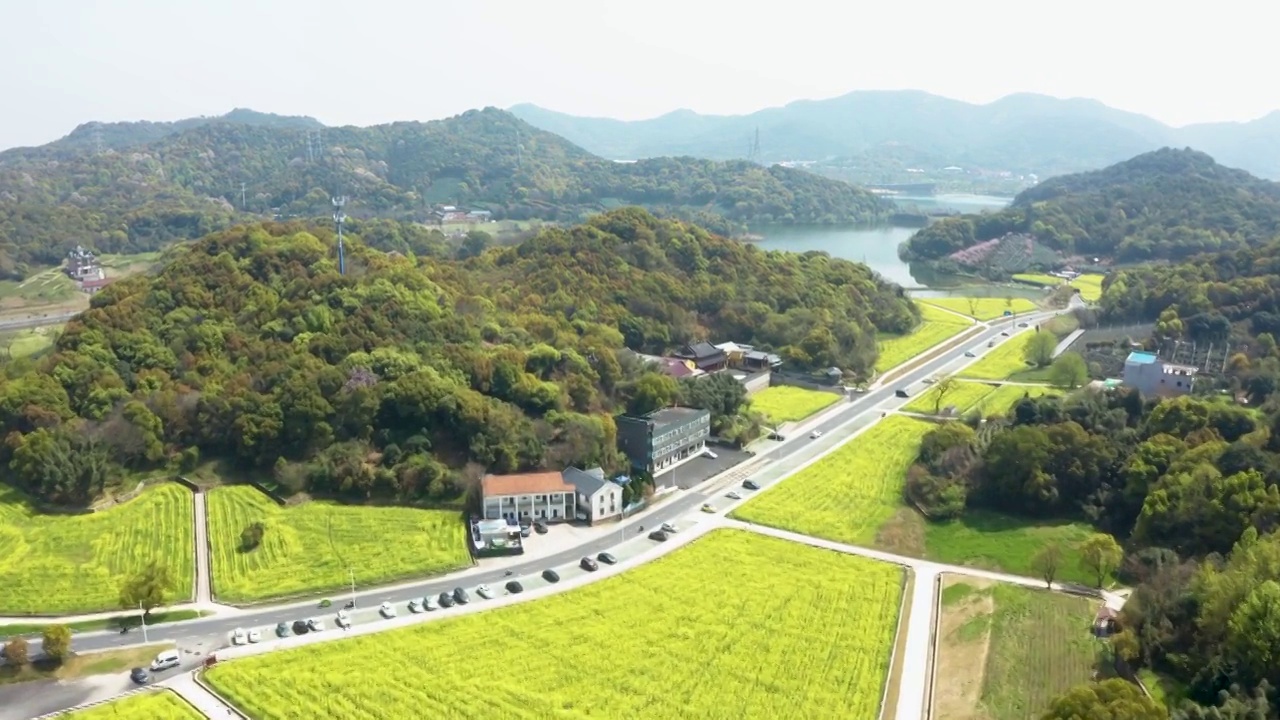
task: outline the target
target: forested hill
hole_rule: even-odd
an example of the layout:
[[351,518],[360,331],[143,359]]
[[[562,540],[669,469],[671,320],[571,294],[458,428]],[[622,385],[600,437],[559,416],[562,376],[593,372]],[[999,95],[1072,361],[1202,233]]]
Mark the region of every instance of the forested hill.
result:
[[[491,108],[429,123],[407,122],[363,128],[327,128],[318,132],[301,120],[260,118],[205,121],[125,148],[98,150],[79,142],[55,153],[41,148],[8,152],[0,157],[0,276],[21,276],[28,265],[58,263],[70,245],[82,244],[104,252],[149,250],[176,239],[193,238],[228,225],[233,218],[328,216],[330,195],[347,194],[349,214],[424,221],[437,203],[489,210],[498,218],[574,221],[606,208],[635,204],[678,216],[749,222],[835,223],[886,218],[892,205],[852,185],[785,168],[681,158],[660,158],[632,164],[615,163],[597,157],[559,137],[532,127],[503,111]],[[151,133],[139,130],[135,136],[148,139]]]
[[754,343],[781,353],[793,368],[835,365],[859,372],[873,365],[877,330],[900,332],[915,324],[915,306],[863,266],[817,254],[770,253],[632,208],[599,215],[583,226],[550,229],[518,246],[491,249],[464,261],[378,252],[354,233],[348,240],[348,273],[337,274],[333,231],[297,221],[234,227],[177,250],[157,274],[120,280],[93,297],[91,309],[71,321],[49,356],[10,363],[0,381],[0,458],[7,480],[50,502],[82,503],[127,468],[188,466],[213,456],[267,471],[314,492],[362,497],[377,495],[411,498],[455,496],[466,483],[463,468],[482,467],[494,472],[570,464],[616,466],[612,414],[625,407],[662,407],[681,392],[667,375],[646,374],[620,351],[628,341],[637,350],[659,352],[696,338]]
[[1100,256],[1123,262],[1185,258],[1195,254],[1253,246],[1275,237],[1280,227],[1280,185],[1216,163],[1202,152],[1164,148],[1097,171],[1053,178],[1018,195],[1010,207],[998,213],[961,216],[938,222],[915,234],[902,251],[910,259],[937,260],[957,251],[1011,233],[1026,233],[1064,258]]

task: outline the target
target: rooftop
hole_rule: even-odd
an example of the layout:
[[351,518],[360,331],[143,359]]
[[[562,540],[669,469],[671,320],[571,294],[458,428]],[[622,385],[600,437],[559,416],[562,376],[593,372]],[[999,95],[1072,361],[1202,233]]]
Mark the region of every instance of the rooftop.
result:
[[691,408],[685,407],[670,407],[660,409],[653,412],[646,417],[656,425],[662,425],[680,423],[700,416],[709,412],[704,409]]
[[1140,364],[1153,364],[1157,361],[1157,357],[1154,353],[1135,351],[1130,353],[1125,363]]
[[723,350],[707,342],[696,342],[688,345],[679,352],[673,354],[678,357],[685,356],[696,358],[706,358],[715,357],[724,353]]
[[604,477],[603,468],[595,468],[586,470],[570,467],[563,470],[563,478],[574,486],[579,493],[589,496],[593,495],[608,482]]
[[486,475],[482,481],[482,490],[485,497],[509,495],[534,494],[565,492],[575,492],[574,486],[565,481],[561,473],[557,471],[503,475]]

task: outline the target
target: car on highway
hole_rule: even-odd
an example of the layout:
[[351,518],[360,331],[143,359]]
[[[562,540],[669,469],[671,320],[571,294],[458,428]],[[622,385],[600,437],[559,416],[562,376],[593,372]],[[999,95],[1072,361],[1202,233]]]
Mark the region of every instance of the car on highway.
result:
[[248,641],[247,631],[242,628],[237,628],[233,630],[231,640],[233,645],[242,645],[247,643]]
[[760,490],[760,485],[753,480],[748,479],[743,481],[742,487],[749,490]]
[[431,596],[427,596],[423,598],[423,608],[427,611],[434,611],[439,609],[439,605],[435,597]]
[[455,605],[455,601],[452,595],[448,592],[441,592],[438,597],[438,602],[441,608],[450,608]]
[[996,341],[997,340],[993,339],[988,342],[988,343],[987,347],[990,348],[994,347],[996,345]]
[[310,631],[310,628],[307,621],[299,619],[292,623],[292,628],[295,635],[304,635]]
[[145,668],[137,667],[131,670],[130,679],[135,683],[139,685],[144,685],[150,683],[152,678],[149,672]]
[[700,508],[702,512],[707,513],[716,513],[716,508],[710,504],[704,503]]
[[905,388],[900,388],[895,391],[895,396],[901,398],[905,398],[909,397],[909,394]]
[[734,491],[729,491],[726,495],[727,498],[733,500],[739,500],[743,497],[738,492]]
[[493,599],[494,594],[488,585],[482,584],[476,588],[476,594],[483,599]]
[[1022,328],[1026,328],[1028,327],[1028,323],[1024,322],[1018,324],[1018,327]]
[[320,632],[326,629],[323,620],[316,618],[311,618],[307,620],[307,626],[310,631],[315,632]]
[[282,622],[277,624],[275,631],[276,637],[283,638],[289,636],[290,632],[288,623]]
[[660,542],[665,542],[669,537],[667,533],[661,530],[655,530],[648,535],[649,539]]
[[809,435],[810,439],[817,439],[823,437],[823,432],[820,430],[815,430]]
[[599,565],[597,561],[589,557],[583,557],[580,561],[580,567],[584,570],[590,572],[594,572],[599,569]]
[[466,589],[462,587],[456,587],[453,592],[453,598],[457,605],[464,605],[470,602],[470,596]]
[[663,522],[661,525],[660,530],[667,533],[677,533],[677,527],[673,524],[669,522]]
[[559,574],[553,569],[548,568],[542,572],[542,578],[549,583],[555,583],[559,582],[560,578]]
[[776,432],[771,432],[767,439],[778,441],[780,442],[786,440],[785,436],[780,434]]
[[348,629],[352,626],[352,621],[350,616],[346,610],[339,610],[335,619],[335,624],[342,629]]
[[505,588],[510,594],[518,594],[523,592],[523,585],[518,581],[512,580],[506,583]]
[[932,378],[926,378],[922,380],[922,382],[927,385],[931,385],[935,383],[936,381]]
[[261,642],[262,636],[260,630],[256,629],[251,629],[248,633],[248,642],[252,644]]
[[596,559],[600,562],[611,565],[615,564],[618,562],[615,556],[608,552],[601,552],[597,554]]
[[394,606],[389,602],[384,602],[380,605],[379,612],[381,616],[388,619],[396,617],[397,612]]
[[969,358],[975,358],[976,354],[972,351],[967,351],[964,353],[964,357]]
[[1008,337],[1009,335],[1008,331],[1003,331],[999,334],[1004,337]]
[[419,614],[425,610],[425,598],[415,598],[408,603],[408,610],[414,614]]

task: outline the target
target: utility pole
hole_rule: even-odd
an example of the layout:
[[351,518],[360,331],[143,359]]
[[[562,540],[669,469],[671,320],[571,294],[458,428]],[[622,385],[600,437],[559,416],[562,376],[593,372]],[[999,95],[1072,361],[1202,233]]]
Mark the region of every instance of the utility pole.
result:
[[241,184],[242,208],[243,212],[246,208],[246,186],[244,182],[242,182]]
[[334,207],[334,212],[333,217],[337,228],[339,271],[341,275],[345,275],[345,259],[343,233],[343,225],[347,217],[343,210],[347,198],[344,196],[337,196],[332,198],[332,203]]
[[352,609],[354,610],[356,606],[355,584],[354,579],[354,570],[349,565],[349,571],[351,590],[351,601]]
[[144,644],[148,643],[147,635],[146,614],[145,609],[144,611],[142,600],[139,604],[141,623],[144,639]]

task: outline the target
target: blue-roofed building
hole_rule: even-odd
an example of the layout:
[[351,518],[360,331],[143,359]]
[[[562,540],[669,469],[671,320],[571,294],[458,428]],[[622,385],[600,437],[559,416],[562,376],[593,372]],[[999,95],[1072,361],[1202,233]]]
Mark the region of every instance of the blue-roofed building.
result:
[[1123,381],[1125,386],[1138,389],[1141,394],[1148,397],[1173,397],[1187,394],[1191,392],[1198,368],[1186,365],[1164,362],[1155,353],[1135,351],[1130,353],[1124,364]]

